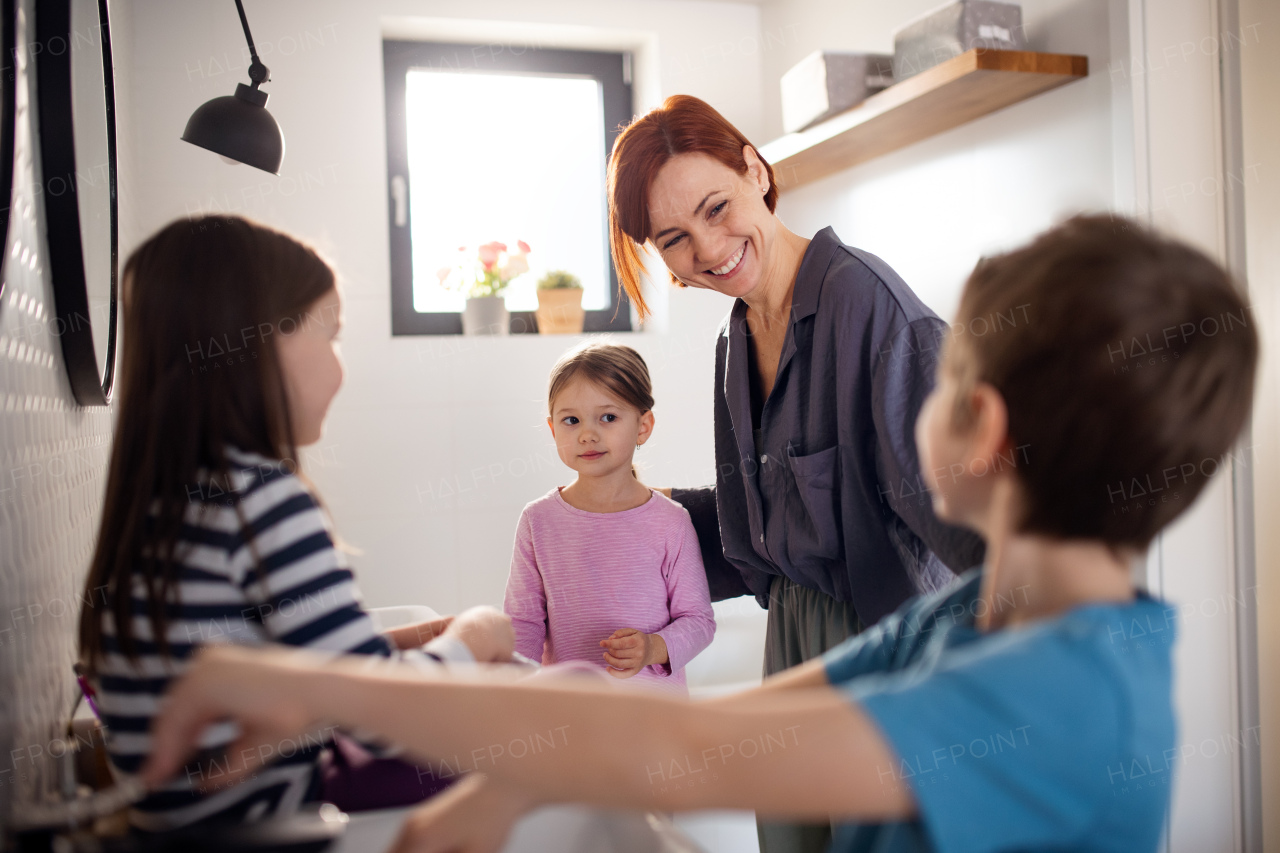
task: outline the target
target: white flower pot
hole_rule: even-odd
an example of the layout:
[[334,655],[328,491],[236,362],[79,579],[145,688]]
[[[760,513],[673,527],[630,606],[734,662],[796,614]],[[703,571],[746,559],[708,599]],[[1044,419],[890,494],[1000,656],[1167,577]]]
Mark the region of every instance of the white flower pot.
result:
[[464,335],[509,335],[510,317],[503,297],[498,296],[468,298],[462,316]]

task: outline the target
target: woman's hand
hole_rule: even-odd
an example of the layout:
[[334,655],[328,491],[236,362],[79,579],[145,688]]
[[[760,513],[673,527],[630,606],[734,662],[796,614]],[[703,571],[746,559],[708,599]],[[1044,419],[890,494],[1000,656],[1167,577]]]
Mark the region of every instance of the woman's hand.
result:
[[478,606],[467,610],[453,618],[444,633],[462,640],[472,652],[477,662],[510,662],[514,646],[514,631],[510,618],[495,608],[488,606]]
[[609,637],[598,644],[606,649],[603,655],[606,662],[610,665],[609,674],[619,678],[628,678],[633,676],[646,666],[665,664],[669,662],[668,651],[664,640],[659,634],[647,634],[632,628],[624,628],[616,631]]
[[158,786],[174,775],[195,752],[205,727],[232,717],[240,726],[241,736],[207,767],[187,767],[187,777],[198,787],[215,785],[222,787],[277,756],[287,743],[296,747],[299,736],[318,727],[307,707],[305,681],[318,670],[318,659],[301,652],[272,649],[251,649],[227,645],[208,645],[198,651],[188,672],[170,689],[160,714],[152,721],[152,751],[141,771],[141,781],[150,787]]
[[428,642],[445,632],[455,618],[454,616],[445,616],[422,622],[397,627],[386,631],[385,635],[394,648],[404,650],[420,648]]
[[503,846],[516,820],[535,804],[532,800],[509,787],[504,787],[482,774],[471,773],[409,814],[391,853],[495,853]]

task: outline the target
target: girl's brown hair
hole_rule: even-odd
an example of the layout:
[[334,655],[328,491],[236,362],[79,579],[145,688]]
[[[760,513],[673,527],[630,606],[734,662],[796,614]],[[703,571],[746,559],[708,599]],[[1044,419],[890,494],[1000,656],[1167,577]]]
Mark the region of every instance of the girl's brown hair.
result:
[[[699,152],[714,158],[740,175],[748,173],[742,150],[750,143],[742,133],[706,102],[690,95],[672,95],[660,106],[632,122],[615,140],[608,167],[607,188],[609,203],[611,252],[619,279],[643,320],[649,312],[641,290],[642,262],[639,249],[649,240],[651,226],[648,203],[650,188],[658,172],[675,155]],[[775,211],[778,192],[772,168],[762,157],[771,185],[763,198],[769,211]]]
[[592,343],[570,351],[560,358],[553,368],[550,376],[548,392],[548,412],[553,415],[555,399],[574,379],[583,378],[598,384],[614,395],[622,402],[637,409],[642,414],[653,409],[654,402],[649,372],[644,360],[636,350],[624,345],[604,343]]
[[314,249],[283,233],[232,215],[175,220],[140,246],[125,263],[122,279],[122,350],[117,394],[118,419],[110,462],[101,527],[88,578],[79,627],[81,657],[90,667],[103,651],[102,612],[109,609],[121,653],[136,661],[138,645],[133,633],[135,593],[144,598],[154,640],[163,653],[170,607],[176,604],[176,545],[187,508],[203,496],[202,483],[229,484],[228,446],[283,461],[297,458],[276,337],[296,331],[306,309],[336,286],[334,270]]

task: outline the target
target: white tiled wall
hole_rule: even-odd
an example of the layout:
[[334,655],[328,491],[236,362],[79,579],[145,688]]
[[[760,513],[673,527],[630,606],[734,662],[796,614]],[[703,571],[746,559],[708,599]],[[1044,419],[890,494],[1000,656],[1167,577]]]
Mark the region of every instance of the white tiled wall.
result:
[[58,723],[69,717],[76,691],[71,667],[75,658],[75,627],[84,578],[97,527],[112,425],[108,408],[79,408],[72,398],[52,317],[55,313],[47,264],[39,180],[35,177],[33,119],[30,109],[31,75],[27,60],[33,0],[24,0],[18,36],[15,184],[0,296],[0,686],[0,827],[5,823],[11,805],[48,791],[54,782],[49,754],[60,752]]

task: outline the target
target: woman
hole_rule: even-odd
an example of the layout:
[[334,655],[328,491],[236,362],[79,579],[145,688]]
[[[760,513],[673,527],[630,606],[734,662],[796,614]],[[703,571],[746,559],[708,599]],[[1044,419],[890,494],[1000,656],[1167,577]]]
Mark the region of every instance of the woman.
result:
[[[842,244],[830,227],[808,240],[788,230],[775,214],[778,191],[771,168],[742,134],[711,107],[697,98],[678,94],[627,127],[615,144],[608,169],[612,252],[621,282],[643,317],[641,246],[653,245],[678,285],[711,289],[736,299],[717,339],[714,408],[716,485],[667,492],[689,510],[698,533],[713,601],[751,593],[769,611],[764,668],[766,676],[807,661],[875,622],[916,593],[932,591],[983,560],[981,538],[937,520],[923,485],[912,428],[932,384],[945,325],[880,258]],[[759,823],[761,853],[825,850],[830,840],[830,825],[795,826]]]

